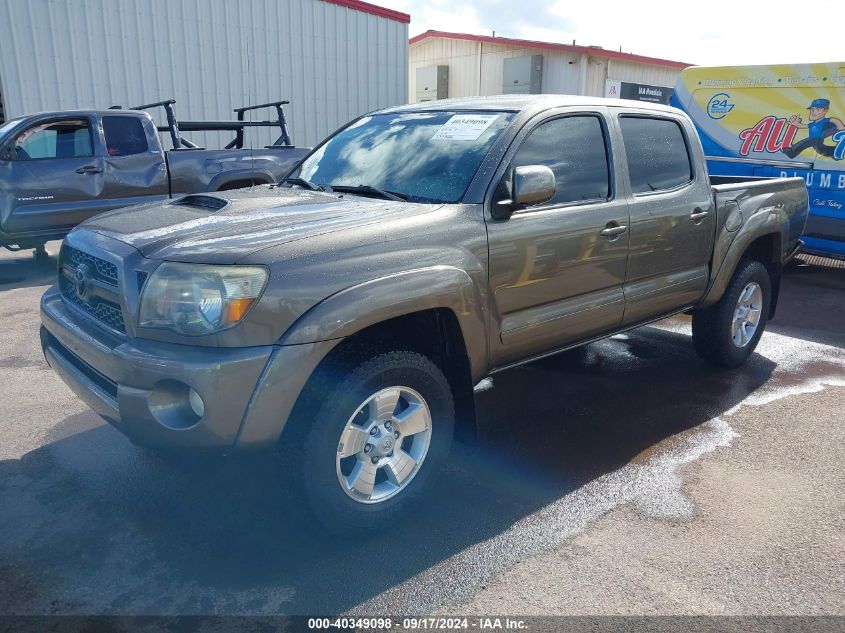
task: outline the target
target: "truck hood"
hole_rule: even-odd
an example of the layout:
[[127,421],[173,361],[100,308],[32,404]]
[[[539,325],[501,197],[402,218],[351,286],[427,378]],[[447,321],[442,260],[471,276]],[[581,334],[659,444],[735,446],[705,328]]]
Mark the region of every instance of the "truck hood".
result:
[[120,209],[99,215],[81,224],[76,230],[94,231],[126,243],[140,251],[147,258],[200,263],[229,264],[262,249],[309,237],[434,210],[438,206],[402,203],[346,194],[333,194],[267,186],[262,186],[244,190],[210,194],[195,194],[175,200]]

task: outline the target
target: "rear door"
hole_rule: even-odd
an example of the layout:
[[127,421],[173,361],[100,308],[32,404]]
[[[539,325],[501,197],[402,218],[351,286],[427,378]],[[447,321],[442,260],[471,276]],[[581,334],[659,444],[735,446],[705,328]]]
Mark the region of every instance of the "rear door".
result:
[[45,119],[32,124],[17,133],[4,150],[5,159],[0,162],[2,180],[9,189],[6,196],[9,203],[3,210],[2,231],[10,235],[47,234],[74,226],[96,212],[101,201],[105,182],[103,159],[95,154],[95,121],[93,117],[75,115]]
[[556,176],[556,194],[549,202],[516,211],[508,220],[488,220],[490,283],[498,316],[498,337],[490,343],[493,362],[499,366],[559,348],[618,327],[622,318],[624,304],[622,290],[628,253],[628,208],[623,194],[619,196],[607,122],[601,112],[564,112],[530,124],[519,135],[500,169],[500,183],[492,201],[509,197],[510,174],[515,166],[546,164]]
[[617,119],[625,153],[628,176],[627,180],[630,210],[630,251],[624,288],[625,300],[624,324],[628,325],[647,320],[690,305],[702,297],[708,281],[708,264],[712,253],[715,230],[715,210],[710,187],[703,166],[703,155],[693,155],[690,137],[694,132],[683,120],[668,113],[622,113]]
[[106,205],[112,208],[167,198],[169,193],[168,176],[164,155],[156,129],[151,119],[146,115],[128,111],[102,115],[100,129],[104,157],[105,179],[103,195]]

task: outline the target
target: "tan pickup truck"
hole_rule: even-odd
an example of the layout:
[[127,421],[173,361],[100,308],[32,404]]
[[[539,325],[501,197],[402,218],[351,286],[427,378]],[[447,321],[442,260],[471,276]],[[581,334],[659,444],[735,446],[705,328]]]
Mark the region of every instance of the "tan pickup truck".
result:
[[741,365],[752,353],[776,307],[782,267],[797,252],[808,211],[807,191],[801,178],[713,185],[695,129],[686,115],[672,108],[625,101],[555,96],[512,96],[443,101],[393,108],[358,118],[326,140],[281,184],[218,194],[200,194],[99,215],[71,232],[62,246],[58,283],[43,296],[41,337],[47,361],[89,406],[140,445],[231,452],[277,446],[314,511],[329,527],[375,529],[414,507],[446,459],[456,428],[474,425],[473,386],[495,372],[688,310],[693,314],[693,347],[706,360],[729,368]]

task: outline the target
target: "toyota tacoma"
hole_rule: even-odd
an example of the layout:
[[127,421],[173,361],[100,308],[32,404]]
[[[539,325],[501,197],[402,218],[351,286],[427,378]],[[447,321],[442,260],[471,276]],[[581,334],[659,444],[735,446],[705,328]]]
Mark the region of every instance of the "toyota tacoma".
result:
[[699,139],[688,116],[674,108],[636,102],[544,95],[447,100],[386,109],[356,119],[323,142],[281,183],[219,194],[198,194],[99,215],[71,231],[61,246],[58,283],[43,295],[41,339],[47,362],[90,407],[136,443],[173,450],[198,449],[226,453],[277,447],[314,513],[330,526],[364,530],[389,524],[389,518],[413,508],[441,468],[456,432],[474,425],[473,387],[490,374],[681,312],[692,313],[692,346],[706,361],[733,369],[748,360],[776,309],[782,268],[798,251],[809,207],[803,179],[784,178],[725,184],[711,183]]

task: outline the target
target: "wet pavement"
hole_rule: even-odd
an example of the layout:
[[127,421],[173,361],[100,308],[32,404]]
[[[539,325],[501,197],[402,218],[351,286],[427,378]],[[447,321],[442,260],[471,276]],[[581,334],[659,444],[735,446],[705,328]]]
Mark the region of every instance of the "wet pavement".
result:
[[[271,458],[168,461],[136,447],[86,409],[44,364],[37,341],[37,300],[54,274],[55,264],[4,252],[0,257],[0,379],[6,388],[0,431],[0,614],[285,614],[477,612],[538,613],[603,612],[729,613],[747,587],[729,601],[716,599],[730,569],[760,574],[780,590],[781,612],[761,598],[753,612],[844,613],[842,578],[845,554],[826,540],[843,537],[843,411],[845,407],[845,270],[812,266],[792,266],[785,278],[779,312],[749,365],[736,371],[716,371],[703,364],[692,351],[688,317],[678,317],[498,375],[478,387],[479,439],[475,446],[458,445],[433,499],[415,518],[369,539],[324,536],[298,514],[295,501]],[[737,526],[732,548],[707,547],[733,526],[713,521],[720,508],[768,507],[798,503],[804,471],[814,476],[805,486],[814,495],[777,535],[786,551],[802,531],[824,534],[791,565],[757,542],[769,532],[765,511]],[[672,578],[674,594],[658,581],[631,580],[630,569],[671,569],[682,554],[686,576]],[[767,486],[765,494],[738,474],[750,467]],[[802,435],[793,430],[806,419],[814,434]],[[690,547],[677,547],[692,532]]]

